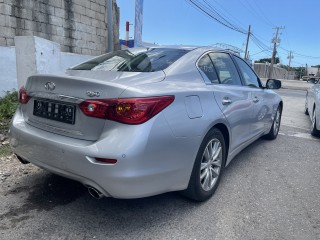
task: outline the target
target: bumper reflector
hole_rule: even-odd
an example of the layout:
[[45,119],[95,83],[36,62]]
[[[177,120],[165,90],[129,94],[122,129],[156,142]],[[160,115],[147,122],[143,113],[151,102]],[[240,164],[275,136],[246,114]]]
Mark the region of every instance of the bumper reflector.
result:
[[115,159],[99,158],[94,158],[99,162],[100,162],[108,164],[113,164],[117,163],[117,160]]

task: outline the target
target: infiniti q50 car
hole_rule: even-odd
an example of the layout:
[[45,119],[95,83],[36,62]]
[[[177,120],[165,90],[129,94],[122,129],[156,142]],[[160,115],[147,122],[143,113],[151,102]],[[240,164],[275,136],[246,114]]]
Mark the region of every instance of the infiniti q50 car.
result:
[[211,197],[219,183],[223,170],[238,153],[252,142],[263,136],[274,140],[278,134],[283,106],[281,98],[270,89],[281,88],[281,81],[269,79],[265,87],[250,66],[236,54],[224,50],[205,47],[179,47],[136,48],[118,51],[100,56],[69,69],[66,76],[38,75],[29,77],[25,86],[20,89],[19,98],[21,103],[12,121],[10,129],[10,143],[14,152],[22,163],[30,162],[53,173],[81,182],[88,187],[90,194],[97,198],[104,196],[119,198],[139,198],[171,191],[180,191],[191,199],[203,201]]

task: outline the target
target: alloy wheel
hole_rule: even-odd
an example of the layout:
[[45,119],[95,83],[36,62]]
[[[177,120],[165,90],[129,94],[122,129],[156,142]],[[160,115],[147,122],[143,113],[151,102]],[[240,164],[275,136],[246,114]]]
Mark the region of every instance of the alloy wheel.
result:
[[279,130],[280,126],[280,115],[281,117],[280,113],[280,109],[278,107],[276,114],[273,127],[275,128],[273,130],[275,134],[277,134]]
[[201,162],[200,173],[200,181],[202,189],[206,191],[210,191],[215,185],[219,177],[221,169],[222,163],[222,148],[221,144],[219,140],[215,138],[210,141],[207,145],[203,153]]
[[312,120],[312,128],[315,129],[316,129],[316,121],[315,110],[313,111]]

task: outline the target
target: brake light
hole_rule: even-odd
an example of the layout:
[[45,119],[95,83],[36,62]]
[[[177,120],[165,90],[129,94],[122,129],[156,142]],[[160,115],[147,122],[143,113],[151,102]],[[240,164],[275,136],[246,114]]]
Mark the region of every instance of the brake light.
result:
[[27,93],[25,88],[23,87],[25,86],[22,86],[19,91],[19,101],[21,104],[25,104],[28,103],[28,102],[30,98]]
[[92,117],[101,118],[115,121],[127,124],[140,124],[146,122],[160,112],[174,101],[174,96],[158,96],[160,97],[137,98],[115,99],[86,100],[80,104],[80,108],[85,115]]

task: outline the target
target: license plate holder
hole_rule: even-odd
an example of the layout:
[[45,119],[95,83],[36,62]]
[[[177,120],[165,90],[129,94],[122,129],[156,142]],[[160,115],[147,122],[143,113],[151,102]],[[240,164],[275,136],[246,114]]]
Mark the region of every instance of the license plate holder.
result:
[[38,100],[34,100],[33,116],[34,115],[38,117],[44,118],[56,121],[71,124],[75,124],[75,105],[68,104],[52,101],[44,100],[36,99]]

